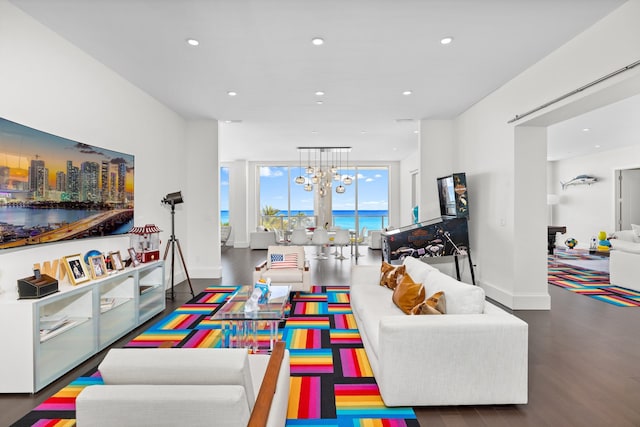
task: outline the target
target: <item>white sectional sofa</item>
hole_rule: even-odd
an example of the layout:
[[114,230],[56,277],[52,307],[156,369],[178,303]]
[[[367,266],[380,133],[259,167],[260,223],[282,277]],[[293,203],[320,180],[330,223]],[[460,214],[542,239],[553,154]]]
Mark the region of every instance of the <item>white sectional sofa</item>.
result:
[[633,230],[624,230],[615,232],[610,240],[611,245],[610,258],[610,284],[635,290],[640,292],[640,226],[635,226]]
[[444,290],[447,315],[405,315],[392,301],[392,290],[380,285],[380,265],[356,265],[352,267],[351,304],[367,355],[386,406],[423,406],[501,404],[527,404],[528,388],[528,326],[525,322],[485,300],[482,288],[459,282],[417,259],[409,257],[404,260],[407,272],[417,283],[424,283],[427,297]]

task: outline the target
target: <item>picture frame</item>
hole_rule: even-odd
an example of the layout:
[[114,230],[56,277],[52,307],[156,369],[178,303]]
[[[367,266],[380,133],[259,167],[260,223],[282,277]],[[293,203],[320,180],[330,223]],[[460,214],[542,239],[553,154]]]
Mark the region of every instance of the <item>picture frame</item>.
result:
[[89,281],[91,277],[86,267],[80,254],[76,254],[63,257],[63,262],[71,283],[74,286],[84,282]]
[[122,260],[121,256],[120,251],[113,251],[109,253],[111,260],[111,262],[112,270],[117,271],[119,271],[124,270],[125,266],[123,261]]
[[89,269],[91,273],[91,277],[94,279],[100,278],[108,275],[108,272],[106,266],[105,260],[103,255],[95,255],[97,256],[92,256],[88,258],[89,265]]
[[140,265],[142,263],[138,260],[137,255],[135,249],[132,247],[128,249],[128,253],[131,261],[131,265],[135,267]]

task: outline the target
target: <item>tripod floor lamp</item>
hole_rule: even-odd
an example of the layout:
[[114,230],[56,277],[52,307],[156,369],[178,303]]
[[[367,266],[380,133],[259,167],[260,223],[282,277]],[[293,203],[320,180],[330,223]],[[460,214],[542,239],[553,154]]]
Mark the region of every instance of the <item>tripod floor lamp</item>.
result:
[[170,205],[171,209],[171,235],[166,246],[163,259],[166,261],[170,248],[171,250],[171,285],[170,294],[171,300],[175,300],[175,292],[174,288],[175,282],[175,251],[177,247],[181,262],[189,285],[191,296],[194,297],[194,292],[183,254],[179,241],[175,236],[175,205],[183,203],[183,199],[180,190],[179,192],[169,193],[162,199],[162,203]]

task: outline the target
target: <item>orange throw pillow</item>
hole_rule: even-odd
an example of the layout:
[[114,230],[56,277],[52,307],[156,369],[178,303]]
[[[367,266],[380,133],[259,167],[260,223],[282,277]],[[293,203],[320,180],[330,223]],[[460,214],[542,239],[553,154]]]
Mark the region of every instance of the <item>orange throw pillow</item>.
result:
[[420,283],[415,283],[409,275],[405,274],[394,290],[392,298],[394,303],[406,314],[411,314],[411,309],[425,301],[425,291],[424,286]]
[[396,288],[398,282],[405,273],[406,268],[404,265],[396,266],[387,263],[383,261],[381,266],[380,283],[381,286],[385,286],[393,290]]
[[417,305],[411,310],[411,314],[416,315],[440,315],[446,313],[446,303],[445,296],[443,291],[439,291],[434,294],[423,302]]

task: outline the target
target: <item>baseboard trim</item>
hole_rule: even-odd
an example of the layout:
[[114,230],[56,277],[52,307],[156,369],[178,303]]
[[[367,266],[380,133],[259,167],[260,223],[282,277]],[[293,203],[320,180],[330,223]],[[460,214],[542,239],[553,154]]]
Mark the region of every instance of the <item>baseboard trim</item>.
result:
[[519,294],[515,295],[500,288],[485,282],[484,282],[479,285],[484,289],[487,296],[488,297],[513,310],[550,310],[551,306],[550,296],[548,293],[538,294]]

